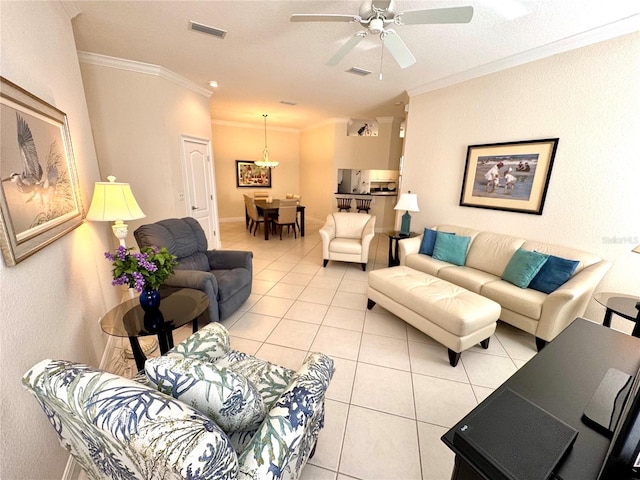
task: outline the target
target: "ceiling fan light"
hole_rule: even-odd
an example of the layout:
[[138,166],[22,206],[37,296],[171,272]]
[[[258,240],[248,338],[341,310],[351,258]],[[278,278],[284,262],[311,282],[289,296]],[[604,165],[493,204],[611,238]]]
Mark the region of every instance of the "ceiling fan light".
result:
[[380,18],[375,18],[370,21],[369,27],[369,31],[373,34],[379,34],[383,32],[384,28],[384,23],[382,19]]

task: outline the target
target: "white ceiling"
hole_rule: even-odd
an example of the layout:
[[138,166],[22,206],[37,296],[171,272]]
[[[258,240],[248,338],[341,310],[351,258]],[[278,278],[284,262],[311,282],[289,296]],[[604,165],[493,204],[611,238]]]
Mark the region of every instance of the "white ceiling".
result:
[[[361,28],[357,23],[291,23],[289,18],[292,13],[324,13],[357,14],[362,1],[271,0],[257,1],[206,0],[202,1],[79,1],[63,2],[71,12],[80,13],[73,19],[77,48],[82,51],[161,66],[208,90],[208,80],[216,80],[220,86],[212,93],[212,117],[218,120],[261,124],[265,112],[270,125],[302,129],[332,118],[368,118],[376,116],[404,116],[404,104],[408,99],[407,92],[420,92],[640,29],[640,0],[430,0],[410,1],[396,0],[396,11],[401,11],[469,5],[474,6],[474,16],[470,24],[396,26],[396,30],[417,59],[416,64],[401,70],[387,51],[382,55],[381,39],[370,34],[334,68],[324,65],[338,49]],[[188,29],[191,20],[228,31],[223,40]],[[361,77],[344,72],[353,66],[372,71],[372,75]],[[281,101],[297,102],[295,106],[283,105]],[[381,67],[384,78],[378,80]]]

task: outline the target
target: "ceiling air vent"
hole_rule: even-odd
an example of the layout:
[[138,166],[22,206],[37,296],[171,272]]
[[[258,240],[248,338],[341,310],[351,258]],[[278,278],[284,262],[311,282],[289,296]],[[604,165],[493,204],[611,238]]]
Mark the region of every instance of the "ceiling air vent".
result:
[[367,70],[356,67],[352,67],[345,72],[350,73],[355,75],[364,76],[371,74],[372,72]]
[[216,37],[222,39],[227,35],[227,31],[213,27],[202,24],[192,21],[190,21],[190,27],[192,30],[211,35]]

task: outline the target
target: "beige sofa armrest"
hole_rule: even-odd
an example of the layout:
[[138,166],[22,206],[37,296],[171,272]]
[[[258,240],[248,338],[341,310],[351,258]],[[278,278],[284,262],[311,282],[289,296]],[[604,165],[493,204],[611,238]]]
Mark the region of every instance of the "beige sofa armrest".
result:
[[595,289],[611,266],[610,262],[603,260],[584,269],[574,276],[562,286],[547,296],[542,309],[542,313],[535,336],[543,340],[550,341],[566,328],[575,318],[583,315]]
[[418,253],[422,242],[423,235],[422,234],[416,237],[408,238],[399,240],[399,255],[400,265],[405,265],[405,259],[407,255],[414,253]]
[[362,248],[361,262],[365,265],[368,261],[369,254],[370,244],[375,235],[375,224],[376,218],[375,216],[371,216],[364,228],[362,234],[361,240]]
[[335,237],[336,233],[336,229],[335,220],[332,214],[327,216],[326,222],[323,226],[319,231],[320,236],[322,241],[323,251],[323,258],[329,258],[329,245],[331,240]]

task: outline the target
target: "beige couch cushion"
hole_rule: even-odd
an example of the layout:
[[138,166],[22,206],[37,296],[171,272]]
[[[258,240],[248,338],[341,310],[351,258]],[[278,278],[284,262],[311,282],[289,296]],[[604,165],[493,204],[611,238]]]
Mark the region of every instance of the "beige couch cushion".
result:
[[338,212],[332,214],[335,221],[335,237],[340,238],[345,238],[362,239],[363,231],[366,225],[372,217],[368,214],[360,213]]
[[530,289],[523,289],[503,280],[498,280],[486,284],[481,287],[480,294],[499,303],[502,307],[530,318],[537,319],[541,317],[543,304],[548,294]]
[[330,242],[329,249],[330,252],[339,253],[344,253],[349,254],[360,255],[362,251],[362,243],[358,237],[358,239],[350,238],[335,238]]
[[526,241],[522,246],[522,248],[567,259],[572,260],[577,260],[580,262],[577,267],[573,275],[574,276],[586,267],[587,267],[603,260],[596,255],[580,250],[569,247],[543,243],[532,241]]
[[516,250],[524,244],[525,240],[501,234],[488,232],[481,232],[475,238],[470,246],[465,264],[466,266],[501,277],[506,267]]
[[478,270],[467,267],[453,266],[450,265],[445,268],[440,269],[437,276],[442,279],[460,286],[475,293],[480,293],[483,285],[501,279],[498,276]]
[[480,231],[464,227],[452,225],[439,225],[433,228],[434,230],[453,233],[460,236],[465,236],[470,237],[472,242],[473,242],[475,238],[480,232]]
[[452,264],[439,260],[435,259],[430,256],[417,253],[406,255],[405,264],[406,266],[426,273],[434,276],[438,276],[438,273],[442,268],[451,267]]

